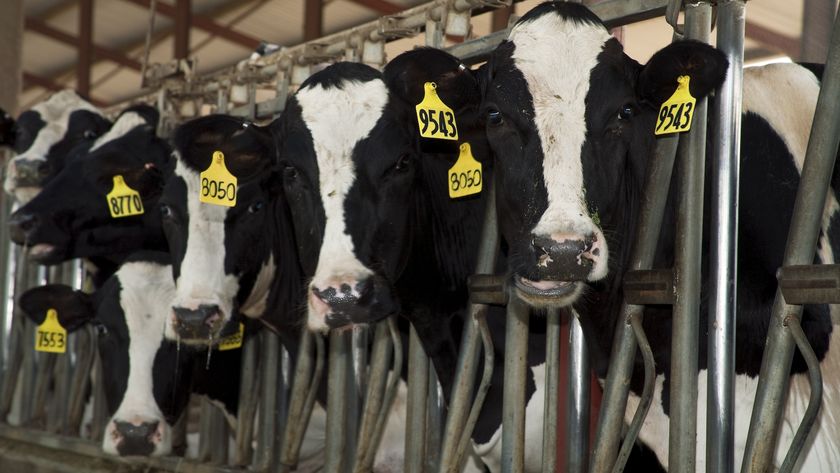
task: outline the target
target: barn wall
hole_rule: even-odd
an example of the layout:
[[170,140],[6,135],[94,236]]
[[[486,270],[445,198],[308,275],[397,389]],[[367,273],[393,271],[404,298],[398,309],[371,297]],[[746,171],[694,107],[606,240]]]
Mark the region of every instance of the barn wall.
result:
[[0,106],[16,116],[19,95],[21,88],[21,49],[23,33],[23,0],[4,0],[0,17],[0,66]]

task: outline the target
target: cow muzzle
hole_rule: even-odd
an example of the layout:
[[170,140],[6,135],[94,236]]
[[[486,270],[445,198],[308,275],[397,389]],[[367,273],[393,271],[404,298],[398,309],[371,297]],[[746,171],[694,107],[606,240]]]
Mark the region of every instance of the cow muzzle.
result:
[[361,280],[348,280],[332,282],[320,287],[312,285],[309,292],[310,328],[314,330],[334,329],[343,327],[353,324],[363,324],[376,322],[396,312],[397,306],[392,287],[383,279],[374,275]]
[[114,420],[110,426],[107,435],[110,435],[117,454],[121,456],[143,456],[162,455],[170,452],[161,449],[165,434],[164,429],[165,424],[158,420],[152,421],[142,421],[138,420],[130,422]]
[[174,317],[172,322],[175,332],[180,339],[189,340],[207,340],[218,336],[224,322],[224,318],[218,305],[203,304],[194,309],[183,307],[173,307],[173,311]]

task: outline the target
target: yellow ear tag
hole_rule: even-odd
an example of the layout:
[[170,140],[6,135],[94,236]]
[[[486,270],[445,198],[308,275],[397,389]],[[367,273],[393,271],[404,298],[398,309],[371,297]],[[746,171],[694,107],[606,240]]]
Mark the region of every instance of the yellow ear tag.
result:
[[689,131],[692,123],[696,99],[691,96],[689,88],[690,76],[679,76],[677,80],[678,84],[677,88],[673,95],[665,102],[661,106],[658,117],[655,131],[655,135],[661,135]]
[[219,342],[218,347],[218,351],[225,351],[240,348],[243,342],[244,326],[242,323],[239,323],[239,328],[238,332],[224,338]]
[[231,207],[236,206],[237,186],[237,178],[229,172],[225,165],[224,154],[219,151],[215,151],[210,164],[207,169],[200,174],[200,180],[201,186],[199,198],[201,202],[217,205]]
[[433,82],[425,82],[424,87],[425,92],[423,100],[416,106],[417,120],[420,133],[422,137],[427,138],[450,140],[458,140],[458,133],[455,118],[453,110],[444,103],[439,97],[436,91],[436,84]]
[[139,215],[144,213],[143,203],[138,192],[128,186],[125,181],[122,175],[115,175],[113,178],[113,187],[110,193],[106,195],[107,204],[112,218],[118,218]]
[[449,195],[451,199],[462,197],[479,193],[481,192],[483,183],[482,166],[480,162],[476,161],[471,152],[471,148],[469,143],[462,143],[460,146],[460,152],[457,162],[448,170]]
[[48,309],[44,322],[37,327],[35,346],[35,351],[54,353],[66,353],[66,348],[67,332],[61,325],[57,317],[57,311],[54,309]]

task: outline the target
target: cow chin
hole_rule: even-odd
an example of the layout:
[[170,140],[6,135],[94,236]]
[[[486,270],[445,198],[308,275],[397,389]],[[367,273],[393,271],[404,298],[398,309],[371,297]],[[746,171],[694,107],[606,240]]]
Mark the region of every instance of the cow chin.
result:
[[535,281],[530,280],[516,274],[513,278],[513,287],[518,298],[535,308],[560,308],[569,306],[575,303],[580,297],[583,292],[584,283],[580,281],[549,281],[547,280]]

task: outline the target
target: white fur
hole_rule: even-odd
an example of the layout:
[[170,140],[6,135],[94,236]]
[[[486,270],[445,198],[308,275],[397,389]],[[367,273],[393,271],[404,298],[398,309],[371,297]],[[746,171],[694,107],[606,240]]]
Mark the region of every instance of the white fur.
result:
[[94,143],[90,150],[92,152],[108,143],[124,136],[138,126],[146,125],[148,124],[142,116],[135,112],[127,112],[119,117],[119,118],[111,127],[108,132],[98,138]]
[[590,218],[585,199],[581,155],[586,133],[585,114],[585,99],[590,87],[590,75],[605,42],[612,37],[603,27],[569,21],[556,14],[545,14],[535,19],[519,24],[513,28],[509,38],[515,45],[513,56],[515,67],[522,72],[533,100],[535,123],[544,154],[543,169],[544,182],[548,193],[548,207],[531,233],[538,235],[595,235],[601,249],[588,278],[593,281],[606,277],[608,252],[603,234]]
[[[301,107],[303,120],[311,134],[319,171],[320,191],[326,218],[325,232],[314,277],[311,285],[321,289],[347,282],[359,281],[372,274],[371,270],[363,265],[355,255],[353,241],[347,232],[344,210],[345,198],[355,179],[355,172],[352,156],[355,145],[369,134],[381,116],[388,99],[387,89],[383,81],[378,79],[366,82],[345,81],[340,88],[324,88],[319,85],[302,89],[295,95]],[[323,310],[317,310],[310,301],[308,323],[311,329],[322,331],[326,329]]]
[[[545,413],[544,405],[545,391],[545,363],[530,368],[533,374],[536,390],[527,403],[525,415],[526,420],[525,433],[525,472],[541,472],[543,445],[543,421]],[[497,429],[488,443],[479,445],[474,444],[475,451],[492,473],[502,472],[501,460],[502,448],[502,425]]]
[[276,266],[274,262],[274,254],[269,255],[269,260],[264,263],[257,275],[256,279],[247,299],[240,308],[240,312],[249,317],[256,318],[261,316],[266,312],[268,298],[272,284],[274,280],[276,272]]
[[77,110],[86,110],[101,115],[103,114],[92,105],[68,89],[53,94],[50,98],[33,106],[31,110],[37,112],[45,123],[44,127],[39,131],[30,147],[25,151],[9,161],[4,182],[4,188],[6,192],[14,196],[19,203],[24,204],[40,192],[40,188],[34,187],[18,188],[17,183],[16,163],[20,160],[35,160],[46,161],[46,157],[51,147],[63,138],[67,131],[70,115]]
[[107,426],[102,448],[106,453],[117,454],[113,436],[116,421],[136,423],[158,421],[161,440],[155,447],[153,455],[164,455],[170,452],[172,443],[171,426],[167,425],[163,415],[155,400],[153,392],[153,366],[155,355],[162,339],[163,332],[174,291],[170,266],[146,262],[133,262],[123,265],[117,273],[122,289],[120,296],[120,305],[123,310],[130,337],[129,344],[129,371],[125,394],[121,403]]
[[[187,168],[179,158],[174,173],[185,181],[188,218],[189,219],[185,254],[181,265],[179,277],[176,281],[176,293],[173,306],[196,310],[201,305],[216,305],[221,309],[224,324],[232,318],[233,302],[239,289],[239,279],[234,275],[226,274],[224,269],[225,253],[224,237],[225,233],[224,223],[229,209],[226,207],[199,202],[200,180],[199,173]],[[166,337],[172,339],[176,338],[171,324],[167,324]]]

